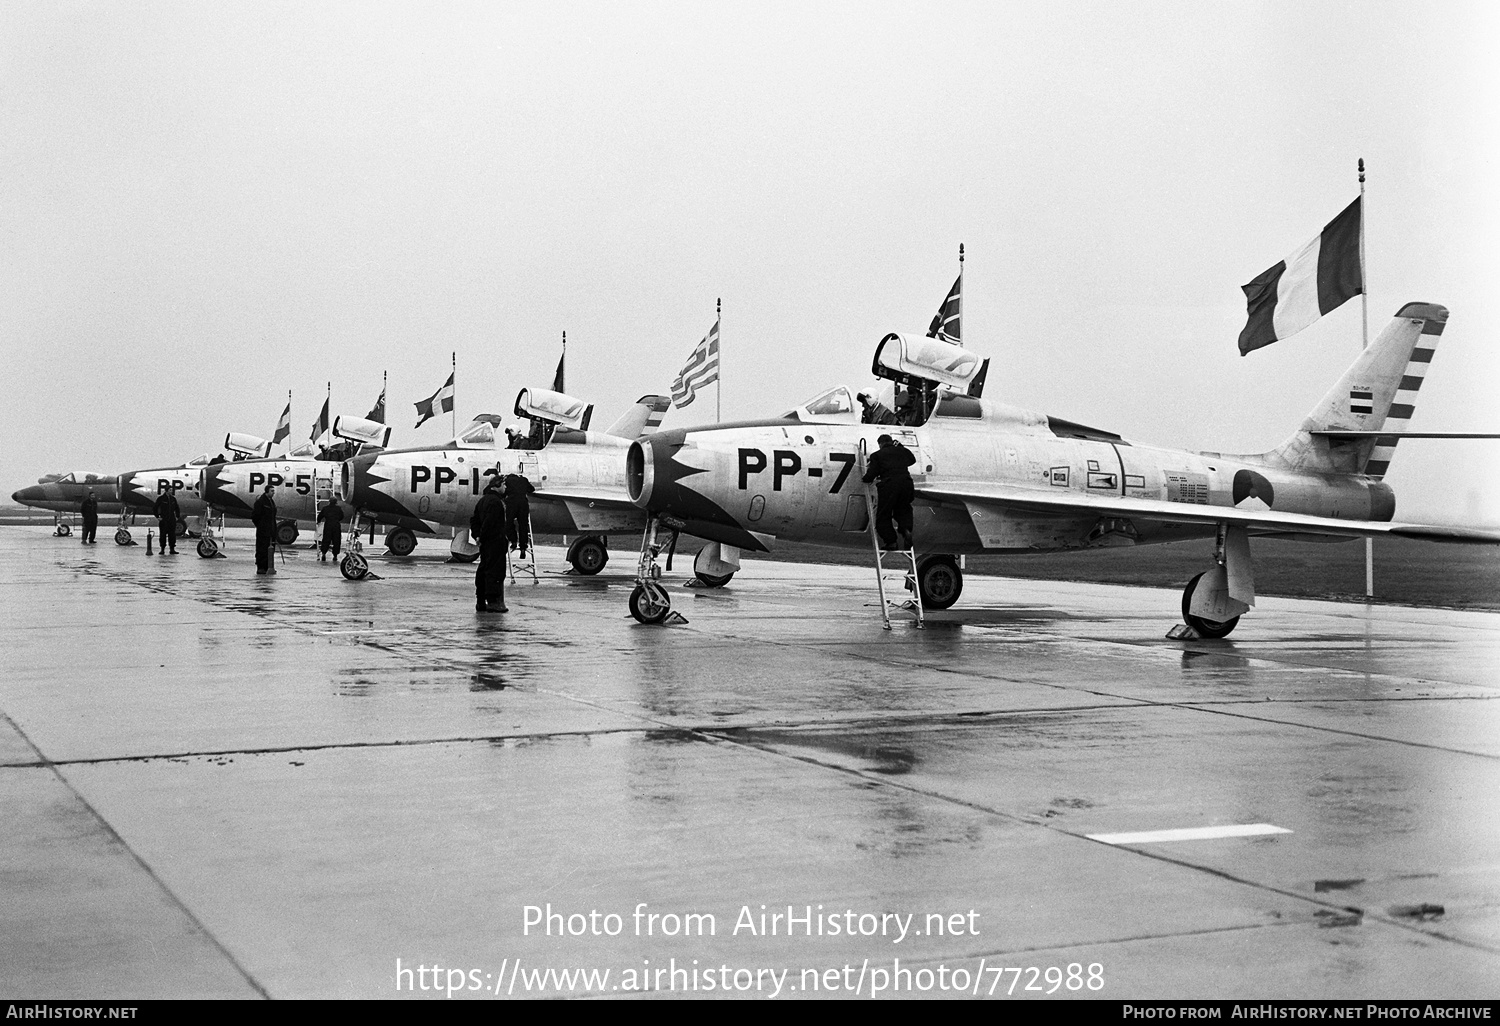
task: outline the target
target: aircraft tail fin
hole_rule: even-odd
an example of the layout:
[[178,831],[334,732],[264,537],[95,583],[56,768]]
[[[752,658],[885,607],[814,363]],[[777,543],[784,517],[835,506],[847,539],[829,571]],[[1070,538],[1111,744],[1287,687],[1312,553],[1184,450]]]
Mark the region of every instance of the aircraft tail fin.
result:
[[1398,440],[1395,436],[1338,438],[1337,432],[1404,431],[1411,416],[1419,390],[1449,315],[1447,308],[1434,304],[1409,302],[1315,407],[1292,438],[1263,456],[1270,463],[1292,469],[1329,473],[1365,474],[1378,479],[1386,474]]
[[659,395],[648,395],[642,397],[618,420],[607,429],[604,433],[633,440],[642,436],[653,433],[657,430],[670,406],[670,397]]

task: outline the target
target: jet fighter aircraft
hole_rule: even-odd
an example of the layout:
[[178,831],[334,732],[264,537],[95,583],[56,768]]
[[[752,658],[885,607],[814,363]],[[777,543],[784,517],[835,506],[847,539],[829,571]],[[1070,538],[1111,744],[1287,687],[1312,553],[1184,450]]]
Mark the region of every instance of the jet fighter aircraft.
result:
[[[524,475],[537,491],[530,497],[531,524],[537,533],[577,535],[566,556],[578,574],[596,575],[608,561],[607,534],[640,532],[647,518],[625,495],[625,455],[632,440],[655,429],[671,402],[667,396],[647,395],[604,432],[588,430],[593,406],[558,392],[524,388],[518,396],[515,412],[541,428],[517,440],[540,447],[510,448],[496,438],[493,417],[479,419],[447,445],[436,448],[395,450],[357,456],[344,464],[342,494],[354,509],[354,533],[361,518],[392,525],[387,535],[387,547],[398,556],[411,553],[418,533],[431,534],[444,525],[465,532],[476,503],[490,477],[512,473]],[[361,579],[366,571],[358,552],[352,552],[340,563],[346,577]],[[723,584],[732,573],[714,575],[706,562],[698,571],[705,584]],[[469,558],[466,535],[454,539],[453,551],[460,559]]]
[[[631,499],[650,514],[645,552],[655,531],[666,527],[753,551],[770,551],[779,540],[871,547],[865,488],[857,471],[881,434],[890,433],[914,454],[916,567],[914,584],[927,608],[948,608],[958,599],[963,584],[957,554],[1037,552],[1216,538],[1216,564],[1189,582],[1182,599],[1184,621],[1203,637],[1224,637],[1255,602],[1249,536],[1322,536],[1325,540],[1388,535],[1445,541],[1500,543],[1498,532],[1394,523],[1395,497],[1383,477],[1402,434],[1413,404],[1449,315],[1441,305],[1408,303],[1283,444],[1265,453],[1241,455],[1183,451],[1134,443],[1111,433],[976,397],[972,385],[984,372],[972,356],[966,372],[952,375],[964,349],[894,334],[877,349],[874,371],[918,391],[917,418],[897,425],[724,426],[669,430],[630,445],[626,479]],[[644,563],[631,608],[637,618],[656,623],[669,611],[669,600]]]
[[122,510],[117,493],[117,478],[113,475],[76,471],[42,476],[35,485],[12,492],[12,500],[20,505],[49,510],[55,513],[55,528],[58,536],[71,535],[71,526],[62,514],[80,513],[82,503],[90,488],[94,490],[100,515],[117,514]]
[[[271,444],[254,445],[262,440],[230,435],[225,445],[246,457],[201,468],[198,492],[209,511],[220,518],[250,519],[255,504],[267,485],[276,485],[277,540],[280,545],[293,545],[299,534],[299,523],[314,524],[323,504],[335,497],[343,461],[318,453],[310,443],[304,443],[283,457],[272,458],[265,455]],[[341,416],[334,419],[332,435],[355,452],[362,446],[381,448],[388,442],[391,428],[372,421]],[[199,555],[211,559],[217,552],[217,543],[211,530],[198,546]]]

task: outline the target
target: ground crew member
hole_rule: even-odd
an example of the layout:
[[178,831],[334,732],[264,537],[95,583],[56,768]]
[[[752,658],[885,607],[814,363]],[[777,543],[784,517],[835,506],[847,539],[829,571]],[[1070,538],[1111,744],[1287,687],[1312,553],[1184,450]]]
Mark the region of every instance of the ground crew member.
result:
[[520,474],[509,474],[504,477],[504,495],[508,518],[507,536],[513,550],[518,550],[519,558],[525,559],[530,544],[529,497],[535,490],[529,480]]
[[262,494],[255,502],[251,518],[256,530],[255,544],[257,575],[276,574],[271,554],[271,549],[274,542],[277,523],[276,505],[274,499],[275,486],[267,483]]
[[95,544],[98,519],[98,502],[94,488],[90,488],[81,506],[82,522],[83,528],[81,544]]
[[336,562],[341,550],[341,530],[344,514],[337,499],[331,499],[318,514],[317,520],[324,524],[319,544],[320,562],[325,561],[330,548]]
[[480,558],[475,578],[476,598],[476,611],[485,611],[493,601],[499,612],[508,612],[503,593],[507,542],[507,526],[508,516],[500,477],[491,477],[470,519],[470,533],[472,540],[480,546]]
[[[877,440],[880,448],[868,458],[863,479],[866,483],[877,482],[878,498],[875,517],[875,528],[882,547],[886,549],[912,549],[913,506],[914,486],[907,468],[915,464],[915,456],[904,446],[898,443],[888,434],[881,434]],[[893,520],[897,529],[893,532],[891,525]]]
[[160,540],[159,555],[176,554],[175,549],[177,526],[180,517],[179,508],[175,495],[175,489],[169,488],[161,494],[153,505],[153,511],[158,519]]

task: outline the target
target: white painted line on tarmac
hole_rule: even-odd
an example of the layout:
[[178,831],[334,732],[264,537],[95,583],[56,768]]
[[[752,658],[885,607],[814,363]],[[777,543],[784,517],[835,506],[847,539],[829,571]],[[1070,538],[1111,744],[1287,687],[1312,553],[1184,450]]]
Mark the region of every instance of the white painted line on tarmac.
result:
[[1292,833],[1289,829],[1263,823],[1133,832],[1085,835],[1090,839],[1113,845],[1138,844],[1213,839]]

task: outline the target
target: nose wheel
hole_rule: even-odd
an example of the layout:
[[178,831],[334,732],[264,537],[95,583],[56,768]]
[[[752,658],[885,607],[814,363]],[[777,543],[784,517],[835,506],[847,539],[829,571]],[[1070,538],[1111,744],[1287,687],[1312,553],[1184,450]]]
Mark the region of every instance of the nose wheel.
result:
[[658,539],[663,523],[660,515],[650,514],[643,536],[637,571],[636,584],[629,597],[629,608],[632,616],[642,624],[662,624],[672,614],[670,597],[659,581],[661,570],[656,561],[662,547]]
[[349,552],[340,560],[340,572],[347,580],[356,581],[365,579],[369,574],[369,565],[367,560],[360,552]]
[[644,624],[661,624],[671,612],[670,598],[665,589],[656,581],[644,581],[636,585],[629,598],[629,608],[632,615],[636,620]]

